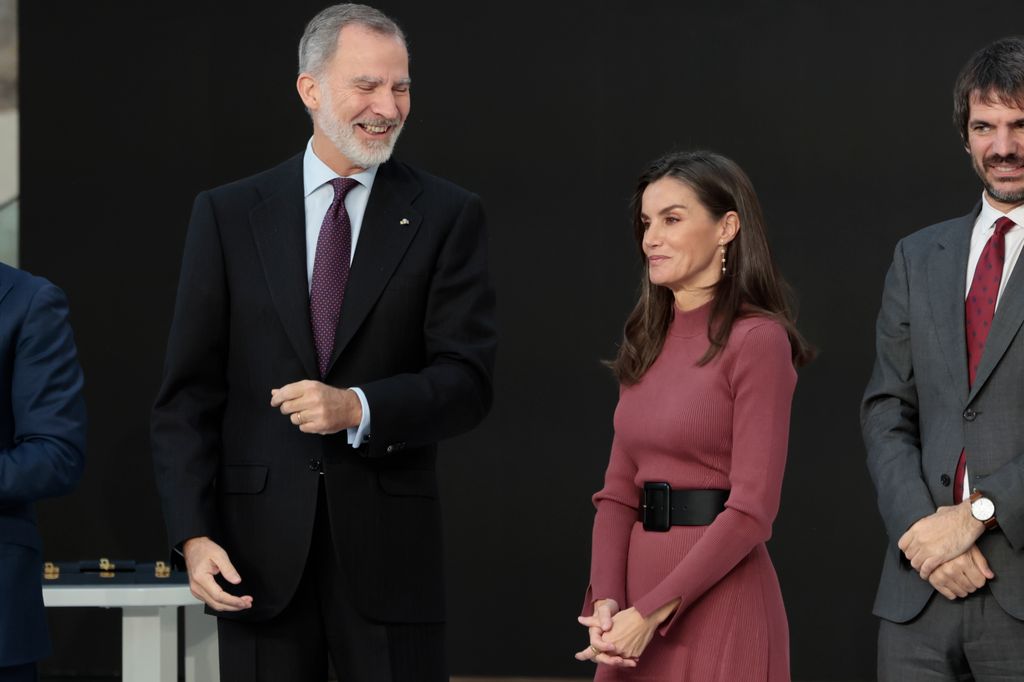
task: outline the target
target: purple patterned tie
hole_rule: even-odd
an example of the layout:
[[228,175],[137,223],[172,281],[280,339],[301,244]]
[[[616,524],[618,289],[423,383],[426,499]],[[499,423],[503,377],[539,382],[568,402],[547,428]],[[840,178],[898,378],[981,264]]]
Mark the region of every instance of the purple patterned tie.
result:
[[321,379],[325,376],[333,349],[336,329],[349,274],[351,254],[351,224],[344,202],[345,195],[359,183],[351,178],[335,178],[329,182],[334,190],[334,199],[325,216],[319,233],[314,263],[310,295],[311,322]]

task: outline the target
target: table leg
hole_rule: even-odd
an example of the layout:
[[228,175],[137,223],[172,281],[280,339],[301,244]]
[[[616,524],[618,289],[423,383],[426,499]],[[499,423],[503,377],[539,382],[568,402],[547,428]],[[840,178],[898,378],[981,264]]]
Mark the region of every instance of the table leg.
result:
[[184,607],[185,624],[184,628],[185,644],[185,658],[184,662],[186,682],[219,682],[219,655],[217,635],[217,621],[215,617],[205,614],[201,603]]
[[122,681],[127,682],[177,682],[177,606],[150,607],[122,607]]

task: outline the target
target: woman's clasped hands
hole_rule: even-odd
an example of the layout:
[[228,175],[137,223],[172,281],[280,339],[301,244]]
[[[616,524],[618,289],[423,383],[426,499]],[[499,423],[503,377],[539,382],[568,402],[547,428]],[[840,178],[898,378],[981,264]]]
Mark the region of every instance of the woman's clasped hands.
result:
[[652,639],[657,628],[672,612],[678,604],[678,600],[664,606],[645,618],[633,607],[620,611],[617,602],[612,599],[603,599],[594,602],[594,610],[592,615],[579,617],[578,622],[589,630],[590,645],[574,655],[580,661],[588,660],[607,665],[632,668],[637,666],[640,656]]

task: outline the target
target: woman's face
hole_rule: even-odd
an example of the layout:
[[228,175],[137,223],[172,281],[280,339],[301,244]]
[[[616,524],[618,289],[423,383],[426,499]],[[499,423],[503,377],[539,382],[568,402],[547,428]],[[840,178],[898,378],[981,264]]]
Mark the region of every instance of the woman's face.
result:
[[710,287],[720,279],[722,272],[720,245],[731,241],[739,225],[737,213],[729,211],[717,221],[699,201],[695,193],[687,184],[670,177],[664,177],[648,185],[644,191],[641,204],[641,221],[645,228],[642,246],[647,259],[650,282],[673,290],[678,304],[685,308],[685,299],[701,302],[710,298]]

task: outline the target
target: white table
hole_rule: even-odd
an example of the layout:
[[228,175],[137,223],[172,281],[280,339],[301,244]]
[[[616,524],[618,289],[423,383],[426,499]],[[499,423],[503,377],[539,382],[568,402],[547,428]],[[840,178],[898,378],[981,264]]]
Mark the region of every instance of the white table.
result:
[[219,678],[216,619],[203,613],[203,605],[193,597],[187,585],[128,585],[43,585],[43,597],[46,607],[89,607],[118,608],[122,610],[122,679],[126,682],[177,682],[177,606],[184,606],[185,682],[217,682]]

